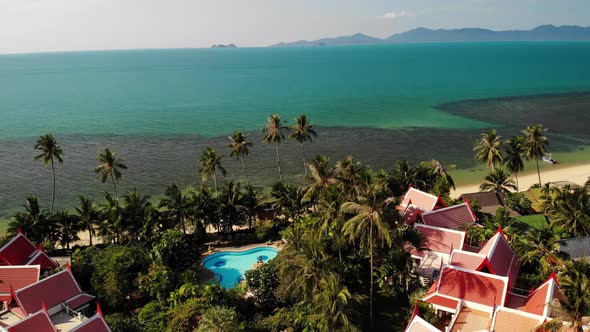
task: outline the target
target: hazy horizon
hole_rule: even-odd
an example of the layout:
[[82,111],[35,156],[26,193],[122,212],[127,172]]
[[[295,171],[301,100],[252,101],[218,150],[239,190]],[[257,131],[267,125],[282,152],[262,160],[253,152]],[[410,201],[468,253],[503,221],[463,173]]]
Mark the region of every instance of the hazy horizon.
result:
[[206,48],[214,44],[235,44],[241,47],[262,47],[281,42],[316,39],[361,33],[382,38],[419,27],[446,29],[472,27],[496,30],[527,30],[543,24],[590,26],[590,2],[583,0],[524,0],[516,2],[509,0],[406,0],[398,1],[376,0],[365,1],[339,0],[286,2],[275,0],[253,0],[248,2],[229,0],[212,3],[198,0],[173,0],[165,3],[155,0],[0,0],[0,53],[24,53],[99,50]]

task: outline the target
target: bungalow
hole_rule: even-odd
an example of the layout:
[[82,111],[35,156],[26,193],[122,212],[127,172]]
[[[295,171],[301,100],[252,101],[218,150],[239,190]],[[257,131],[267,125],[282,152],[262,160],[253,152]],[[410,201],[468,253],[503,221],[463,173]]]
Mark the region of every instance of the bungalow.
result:
[[9,326],[0,326],[0,331],[3,332],[56,332],[60,331],[79,332],[111,332],[103,316],[99,306],[97,306],[97,313],[90,318],[84,318],[82,323],[76,324],[74,327],[61,325],[59,329],[54,323],[46,308],[44,308]]
[[40,274],[40,265],[28,265],[24,266],[0,266],[0,301],[2,301],[3,309],[8,309],[8,302],[11,298],[11,290],[19,290],[37,282],[38,282]]
[[412,187],[410,187],[404,196],[403,200],[396,208],[407,224],[413,224],[422,213],[439,209],[445,207],[444,203],[441,196],[435,196],[426,192],[421,191]]
[[466,202],[456,205],[439,209],[432,211],[426,212],[422,214],[422,222],[426,225],[451,229],[466,229],[473,225],[478,220],[468,201]]
[[56,262],[47,255],[41,246],[35,246],[31,241],[26,238],[24,234],[19,230],[18,234],[15,236],[0,249],[0,265],[40,265],[42,271],[54,269],[60,265]]
[[442,265],[448,263],[450,258],[451,253],[455,248],[461,250],[464,245],[466,232],[436,227],[423,224],[415,224],[415,228],[419,230],[425,237],[427,242],[427,249],[418,249],[408,245],[406,249],[410,252],[411,256],[414,261],[414,272],[420,276],[423,284],[429,283],[429,281],[434,279],[438,274]]

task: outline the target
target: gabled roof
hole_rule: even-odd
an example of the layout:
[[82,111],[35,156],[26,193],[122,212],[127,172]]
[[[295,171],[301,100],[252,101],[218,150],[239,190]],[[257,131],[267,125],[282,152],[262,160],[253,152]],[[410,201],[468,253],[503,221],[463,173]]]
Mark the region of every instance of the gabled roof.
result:
[[497,275],[510,277],[511,288],[516,281],[519,269],[519,257],[514,252],[504,237],[504,234],[500,228],[496,233],[482,248],[479,253],[487,257],[493,270],[491,272]]
[[552,273],[550,277],[540,286],[529,295],[529,298],[525,305],[522,309],[526,312],[546,317],[550,317],[550,310],[551,302],[555,299],[565,299],[561,293],[559,285],[555,273]]
[[410,321],[405,331],[406,332],[441,332],[441,331],[433,326],[423,319],[417,315],[414,315]]
[[69,331],[72,332],[111,332],[111,330],[107,324],[103,317],[100,313],[96,313],[96,314],[80,324]]
[[535,331],[537,327],[545,321],[545,317],[524,312],[500,306],[496,309],[492,323],[491,331],[503,332],[506,331],[518,331],[522,332],[529,331]]
[[462,249],[465,239],[465,232],[430,226],[422,224],[415,224],[415,227],[425,236],[428,241],[428,247],[431,251],[442,252],[440,253],[450,254],[452,249]]
[[40,269],[39,265],[32,265],[28,266],[0,266],[0,301],[8,301],[11,297],[11,290],[18,290],[35,283],[39,280],[40,273]]
[[489,267],[489,262],[486,256],[481,254],[460,250],[453,250],[448,264],[455,266],[467,269],[479,271],[484,267]]
[[464,226],[470,226],[476,222],[477,218],[470,205],[466,202],[460,204],[424,213],[422,217],[424,224],[432,226],[453,229],[461,228]]
[[30,331],[39,332],[57,332],[57,331],[50,318],[46,310],[40,310],[28,316],[22,320],[12,325],[7,328],[9,332],[32,332]]
[[19,232],[16,236],[15,236],[0,249],[0,261],[5,265],[21,265],[25,264],[38,248],[26,238],[23,234]]
[[[15,302],[26,316],[41,309],[41,304],[44,303],[50,309],[57,305],[61,304],[78,296],[83,293],[73,276],[71,270],[67,268],[40,281],[34,284],[30,285],[15,292]],[[77,309],[75,306],[71,309]]]
[[470,307],[471,303],[487,306],[492,308],[497,305],[503,305],[505,301],[508,287],[508,278],[448,265],[444,265],[440,275],[435,284],[434,292],[430,292],[425,296],[424,301],[431,303],[430,299],[437,296],[455,300],[461,300],[466,307]]
[[55,269],[55,268],[59,267],[59,264],[48,256],[43,249],[39,247],[37,250],[37,253],[32,256],[30,260],[25,264],[28,265],[40,265],[41,269],[43,271]]
[[410,187],[403,199],[400,205],[401,207],[405,208],[411,205],[417,207],[423,211],[431,211],[437,209],[435,208],[444,207],[444,203],[441,198],[433,195],[426,192],[421,191],[412,187]]

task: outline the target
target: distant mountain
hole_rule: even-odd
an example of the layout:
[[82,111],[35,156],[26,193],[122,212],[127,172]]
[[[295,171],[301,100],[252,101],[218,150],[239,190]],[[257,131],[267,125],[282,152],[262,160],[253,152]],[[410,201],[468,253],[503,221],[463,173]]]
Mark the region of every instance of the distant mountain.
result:
[[330,46],[353,45],[372,44],[376,44],[383,43],[385,40],[378,38],[369,36],[361,33],[358,33],[350,36],[346,36],[331,38],[326,38],[313,41],[309,41],[303,40],[298,41],[289,43],[281,43],[270,46],[272,47],[299,47],[322,46]]
[[211,46],[211,48],[236,48],[238,47],[234,44],[232,43],[230,44],[225,45],[223,44],[216,44]]
[[332,38],[328,38],[312,41],[301,40],[289,43],[281,43],[270,46],[273,47],[297,47],[351,45],[372,44],[413,43],[446,42],[480,42],[503,41],[590,41],[590,27],[541,25],[531,30],[513,30],[497,31],[485,29],[473,28],[451,29],[436,29],[418,28],[401,33],[396,34],[384,39],[377,38],[358,33],[354,35]]

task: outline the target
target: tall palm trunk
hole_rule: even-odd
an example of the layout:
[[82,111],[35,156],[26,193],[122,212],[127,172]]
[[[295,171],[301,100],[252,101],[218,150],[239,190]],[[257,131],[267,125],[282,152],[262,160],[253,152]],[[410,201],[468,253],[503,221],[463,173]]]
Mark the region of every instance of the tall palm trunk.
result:
[[276,151],[278,167],[279,177],[281,182],[283,182],[280,159],[279,150],[278,142],[275,142]]
[[183,215],[180,215],[180,221],[182,225],[183,231],[183,232],[186,236],[187,232],[186,234],[185,220]]
[[218,194],[217,179],[216,175],[216,171],[214,168],[213,175],[214,185],[215,193]]
[[373,221],[371,217],[370,226],[369,240],[370,252],[370,326],[372,330],[374,325],[373,308],[373,235],[372,237],[373,229]]
[[516,187],[518,192],[520,191],[519,184],[518,176],[518,172],[515,172],[516,183]]
[[303,160],[303,164],[306,177],[308,175],[308,171],[306,163],[305,153],[304,148],[304,143],[302,142],[300,143],[301,147],[301,149]]
[[242,162],[242,166],[243,170],[247,185],[249,185],[249,182],[247,173],[245,165],[244,156],[242,156],[241,161]]
[[542,186],[541,178],[540,176],[539,163],[537,158],[536,162],[536,166],[538,174],[539,184],[539,186]]
[[110,175],[113,183],[114,191],[116,200],[118,201],[118,194],[116,184],[112,171],[111,171]]
[[92,227],[91,222],[88,226],[89,236],[89,245],[92,246],[93,246],[92,235]]
[[51,216],[54,208],[55,192],[56,182],[56,178],[54,164],[53,155],[51,158],[51,162],[53,177],[52,196],[51,206],[50,210],[50,214]]

